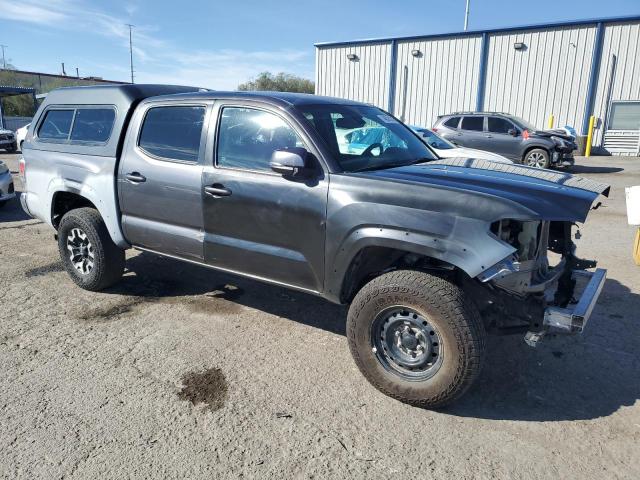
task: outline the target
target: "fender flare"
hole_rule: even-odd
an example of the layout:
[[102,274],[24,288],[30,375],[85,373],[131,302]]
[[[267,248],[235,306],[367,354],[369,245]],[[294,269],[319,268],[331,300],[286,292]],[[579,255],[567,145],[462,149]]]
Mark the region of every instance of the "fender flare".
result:
[[130,247],[122,232],[115,201],[110,205],[104,201],[104,198],[90,185],[59,177],[53,179],[48,186],[48,198],[50,199],[49,212],[49,222],[53,227],[53,211],[56,195],[63,192],[75,194],[87,200],[93,204],[100,214],[114,243],[121,248],[126,249]]

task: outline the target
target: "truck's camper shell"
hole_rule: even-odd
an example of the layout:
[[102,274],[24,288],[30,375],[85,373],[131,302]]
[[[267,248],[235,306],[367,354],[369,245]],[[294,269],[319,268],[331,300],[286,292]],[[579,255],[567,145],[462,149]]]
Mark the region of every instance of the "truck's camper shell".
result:
[[[35,115],[27,140],[27,148],[70,153],[80,153],[101,156],[116,157],[119,152],[122,137],[126,130],[127,123],[133,111],[139,102],[147,98],[164,95],[194,92],[202,90],[196,87],[146,84],[125,84],[121,85],[108,85],[73,87],[60,88],[49,93]],[[116,116],[110,138],[105,144],[94,145],[46,142],[44,145],[32,136],[36,132],[47,110],[57,107],[71,108],[75,106],[112,106],[115,110]]]

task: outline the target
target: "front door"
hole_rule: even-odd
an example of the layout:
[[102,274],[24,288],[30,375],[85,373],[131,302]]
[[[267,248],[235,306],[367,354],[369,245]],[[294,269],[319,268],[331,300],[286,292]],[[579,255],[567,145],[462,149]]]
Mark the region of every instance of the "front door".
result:
[[[513,123],[506,119],[498,117],[487,117],[487,123],[488,137],[485,145],[481,149],[494,152],[514,159],[519,159],[519,152],[521,141],[519,131]],[[517,136],[511,135],[509,131],[515,131]]]
[[198,261],[203,261],[203,225],[201,192],[203,147],[206,141],[203,128],[207,106],[203,105],[182,105],[175,102],[167,105],[153,104],[136,112],[122,156],[118,174],[118,189],[123,231],[126,239],[133,245],[162,253]]
[[221,105],[217,111],[217,136],[211,160],[205,165],[203,177],[203,199],[205,238],[205,261],[212,266],[312,291],[321,291],[323,287],[325,224],[328,184],[326,175],[315,158],[308,158],[311,173],[303,177],[286,178],[270,170],[270,160],[274,150],[293,147],[308,147],[301,134],[280,114],[263,107],[232,105]]

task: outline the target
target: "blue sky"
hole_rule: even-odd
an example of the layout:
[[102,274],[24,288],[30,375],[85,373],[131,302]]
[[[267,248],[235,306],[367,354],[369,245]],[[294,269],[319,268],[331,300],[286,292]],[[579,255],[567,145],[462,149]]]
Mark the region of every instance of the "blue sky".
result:
[[[81,76],[94,75],[109,79],[129,80],[128,30],[124,23],[134,23],[134,60],[137,82],[181,83],[219,89],[234,89],[238,84],[265,70],[290,72],[310,78],[314,77],[315,42],[462,31],[465,0],[395,0],[379,1],[323,0],[315,1],[299,0],[171,1],[133,0],[124,2],[92,0],[0,0],[0,44],[8,45],[6,56],[18,69],[57,73],[61,71],[60,62],[64,61],[68,75],[79,67]],[[640,0],[471,0],[470,29],[478,29],[575,19],[640,14]]]

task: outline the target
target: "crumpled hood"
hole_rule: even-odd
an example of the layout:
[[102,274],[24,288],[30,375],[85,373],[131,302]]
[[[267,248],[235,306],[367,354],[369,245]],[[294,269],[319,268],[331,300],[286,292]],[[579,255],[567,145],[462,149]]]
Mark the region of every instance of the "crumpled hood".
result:
[[533,168],[520,165],[499,163],[486,160],[459,158],[437,160],[416,165],[360,173],[358,174],[392,181],[418,183],[480,193],[489,196],[499,197],[520,204],[532,212],[532,218],[551,221],[561,221],[584,222],[593,203],[600,194],[608,196],[610,186],[565,173]]

